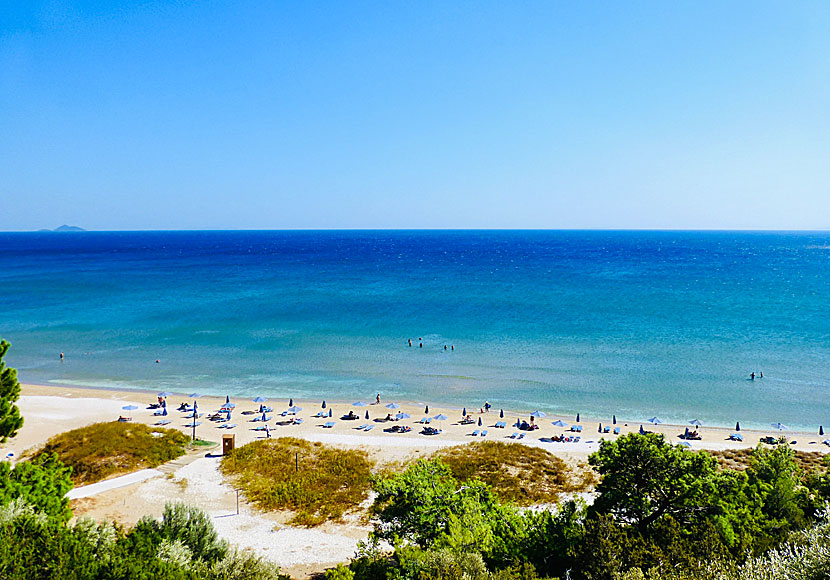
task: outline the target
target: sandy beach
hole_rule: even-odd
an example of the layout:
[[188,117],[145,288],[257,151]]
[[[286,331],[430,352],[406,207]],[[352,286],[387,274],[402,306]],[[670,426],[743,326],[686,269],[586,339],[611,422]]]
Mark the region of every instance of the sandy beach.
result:
[[[146,514],[159,516],[166,501],[185,501],[205,509],[212,516],[221,535],[241,547],[252,550],[281,564],[292,576],[300,578],[353,556],[358,541],[366,538],[370,528],[353,515],[341,524],[328,524],[312,530],[286,527],[287,514],[261,514],[240,500],[238,516],[236,491],[221,479],[217,469],[219,459],[200,450],[161,467],[159,476],[73,501],[75,516],[114,519],[129,526]],[[498,409],[481,412],[482,401],[466,409],[474,424],[460,424],[463,409],[430,406],[427,414],[423,405],[405,402],[368,399],[365,406],[354,406],[352,402],[328,401],[325,411],[332,410],[332,418],[313,417],[322,410],[322,401],[294,400],[294,405],[302,408],[295,416],[304,420],[298,425],[288,424],[293,415],[282,416],[290,401],[270,400],[264,404],[273,407],[268,423],[272,437],[292,436],[339,446],[365,449],[373,460],[381,464],[422,457],[443,446],[460,445],[484,438],[472,435],[473,431],[488,431],[484,439],[510,442],[512,434],[519,432],[515,425],[517,418],[528,420],[531,410],[504,410],[503,420]],[[0,448],[3,458],[10,454],[13,462],[58,433],[97,422],[115,420],[121,415],[130,416],[134,422],[153,424],[160,420],[148,406],[156,401],[156,393],[23,384],[19,405],[26,422],[18,435]],[[572,464],[586,461],[589,454],[597,450],[601,439],[615,437],[614,433],[599,434],[599,419],[580,416],[583,431],[578,442],[552,442],[551,438],[562,435],[578,435],[567,428],[552,425],[558,419],[572,426],[574,417],[547,416],[535,420],[540,428],[526,432],[521,444],[543,447]],[[258,404],[248,399],[235,399],[231,423],[237,425],[233,430],[221,429],[206,417],[225,403],[225,398],[204,396],[198,399],[199,411],[205,413],[195,433],[202,439],[219,442],[224,433],[234,433],[237,447],[267,435],[258,429]],[[692,449],[736,449],[756,446],[762,436],[781,434],[774,427],[766,431],[742,430],[743,442],[728,441],[730,429],[703,426],[698,428],[702,440],[689,442]],[[667,440],[679,443],[687,425],[659,425],[617,418],[621,434],[639,431],[641,423],[648,430],[665,434]],[[175,410],[181,402],[191,402],[184,393],[168,396],[168,426],[191,434],[186,414]],[[805,451],[826,451],[818,435],[784,430],[793,447]],[[421,435],[423,417],[433,417],[431,425],[443,431],[439,435]],[[404,434],[383,432],[392,425],[408,425],[413,431]],[[386,423],[385,416],[402,412],[412,417]],[[349,410],[360,416],[358,420],[340,420]],[[370,431],[357,430],[358,425],[374,425]],[[506,428],[494,427],[499,420],[508,423]],[[390,410],[384,405],[393,402],[401,406]],[[440,414],[448,416],[446,420],[433,419]],[[135,404],[135,411],[121,409]],[[322,425],[333,420],[331,429]]]

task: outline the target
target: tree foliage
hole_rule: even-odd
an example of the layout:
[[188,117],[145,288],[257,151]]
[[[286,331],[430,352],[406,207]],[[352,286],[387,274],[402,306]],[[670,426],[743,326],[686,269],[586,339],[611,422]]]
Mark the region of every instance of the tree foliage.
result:
[[19,397],[21,388],[17,376],[17,369],[5,366],[3,359],[11,345],[8,341],[0,339],[0,443],[5,443],[10,437],[14,437],[23,424],[23,419],[16,404]]
[[18,462],[14,468],[7,462],[0,463],[0,505],[4,505],[15,499],[22,499],[43,514],[66,522],[72,515],[65,495],[73,486],[71,479],[71,469],[62,464],[54,455],[46,454],[29,461]]

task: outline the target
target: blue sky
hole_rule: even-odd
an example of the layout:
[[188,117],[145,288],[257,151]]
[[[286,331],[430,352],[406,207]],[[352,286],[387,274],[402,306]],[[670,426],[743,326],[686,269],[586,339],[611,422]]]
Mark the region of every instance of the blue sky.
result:
[[92,229],[471,228],[671,228],[806,229],[830,227],[830,5],[826,2],[292,2],[0,2],[0,230],[27,230],[69,223]]

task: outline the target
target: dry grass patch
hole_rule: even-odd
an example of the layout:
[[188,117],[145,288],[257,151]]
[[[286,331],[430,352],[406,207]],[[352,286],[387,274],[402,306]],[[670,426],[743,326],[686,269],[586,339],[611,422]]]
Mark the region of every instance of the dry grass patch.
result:
[[[708,451],[711,455],[715,457],[721,467],[725,469],[744,470],[749,467],[754,449],[750,448],[744,448],[740,449],[731,449],[715,451]],[[794,450],[794,458],[798,466],[806,473],[814,471],[824,467],[825,454],[817,451],[806,451]]]
[[242,490],[247,498],[263,510],[289,510],[295,513],[292,524],[314,526],[329,520],[340,520],[344,514],[356,508],[368,495],[372,465],[365,450],[345,450],[296,438],[280,438],[275,440],[259,440],[235,449],[221,460],[220,471]]
[[517,443],[508,443],[493,441],[478,441],[469,444],[441,449],[433,455],[448,465],[455,478],[461,481],[477,478],[488,484],[502,501],[511,501],[521,505],[532,505],[557,502],[561,493],[584,491],[591,488],[595,482],[593,472],[586,466],[569,467],[565,461],[546,450]]
[[116,421],[95,424],[62,433],[48,440],[44,446],[35,453],[35,457],[43,453],[56,453],[61,462],[72,467],[72,480],[75,485],[89,484],[115,475],[158,466],[185,454],[189,438],[177,430],[152,427],[139,423],[125,423]]

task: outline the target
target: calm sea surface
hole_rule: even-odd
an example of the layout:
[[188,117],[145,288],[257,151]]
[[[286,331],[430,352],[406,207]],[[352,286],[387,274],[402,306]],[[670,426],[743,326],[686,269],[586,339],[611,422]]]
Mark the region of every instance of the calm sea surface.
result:
[[[779,421],[798,427],[830,426],[830,233],[401,231],[335,232],[286,232],[0,233],[0,335],[14,343],[6,362],[18,368],[23,381],[220,394],[346,400],[385,398],[479,407],[487,398],[498,407],[603,417],[615,414],[637,422],[655,415],[666,421],[684,422],[697,417],[706,424],[760,426]],[[751,371],[764,372],[764,379],[747,380]]]

